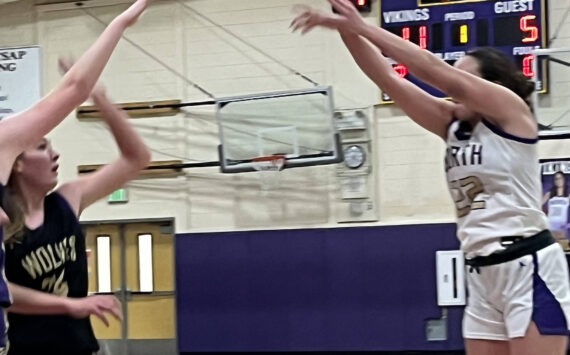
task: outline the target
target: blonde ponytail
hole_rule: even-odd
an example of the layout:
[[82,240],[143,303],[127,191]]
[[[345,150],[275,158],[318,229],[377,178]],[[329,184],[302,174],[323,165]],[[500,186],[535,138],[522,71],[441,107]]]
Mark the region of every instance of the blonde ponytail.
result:
[[5,186],[2,204],[5,213],[9,216],[10,221],[2,226],[4,235],[4,242],[8,244],[21,241],[25,232],[25,215],[23,202],[19,196],[13,192],[13,189],[9,186]]

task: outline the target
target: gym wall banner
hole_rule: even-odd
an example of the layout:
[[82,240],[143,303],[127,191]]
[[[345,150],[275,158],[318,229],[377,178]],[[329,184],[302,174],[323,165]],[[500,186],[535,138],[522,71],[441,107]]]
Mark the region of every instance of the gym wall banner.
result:
[[541,162],[542,194],[542,207],[544,211],[548,216],[549,226],[555,237],[564,247],[566,250],[570,249],[568,242],[570,237],[570,158],[563,159],[545,162]]
[[41,48],[36,46],[24,47],[0,48],[0,120],[5,117],[17,112],[23,111],[39,100],[41,96]]

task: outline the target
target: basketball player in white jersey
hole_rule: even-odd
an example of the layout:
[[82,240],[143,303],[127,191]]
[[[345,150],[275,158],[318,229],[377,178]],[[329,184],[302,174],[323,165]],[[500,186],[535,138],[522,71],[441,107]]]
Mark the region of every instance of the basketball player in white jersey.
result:
[[[546,216],[541,210],[541,188],[537,151],[538,129],[527,101],[534,87],[514,66],[506,55],[492,48],[477,49],[470,51],[452,67],[431,53],[376,26],[365,22],[349,0],[329,0],[339,14],[321,12],[307,7],[292,23],[293,29],[305,33],[316,26],[336,29],[360,68],[418,124],[442,138],[447,144],[445,167],[449,188],[457,210],[457,235],[473,272],[468,273],[469,300],[464,314],[463,331],[468,355],[566,355],[568,328],[570,317],[570,288],[567,263],[562,249],[549,232]],[[454,101],[435,98],[406,80],[401,79],[378,49],[398,62],[404,64],[413,75],[449,95]]]

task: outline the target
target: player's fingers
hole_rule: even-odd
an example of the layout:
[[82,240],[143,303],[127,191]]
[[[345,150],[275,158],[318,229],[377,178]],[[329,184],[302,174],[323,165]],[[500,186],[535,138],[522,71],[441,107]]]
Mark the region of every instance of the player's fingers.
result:
[[310,15],[309,13],[304,13],[294,18],[290,24],[289,28],[290,27],[293,27],[297,25],[298,23],[306,20]]
[[115,318],[120,321],[122,321],[122,306],[120,302],[116,299],[115,300],[114,298],[112,308],[111,306],[110,311]]
[[292,30],[292,32],[296,32],[298,30],[304,27],[305,26],[307,21],[305,20],[301,20],[297,22],[293,25]]
[[122,316],[120,312],[117,308],[111,308],[110,310],[109,308],[109,313],[118,321],[122,321]]
[[298,17],[297,17],[293,19],[289,25],[289,28],[294,28],[299,20],[298,21]]
[[106,327],[109,327],[109,322],[103,311],[97,309],[93,314],[97,317],[104,323]]
[[353,9],[353,5],[349,2],[344,1],[340,0],[329,0],[332,5],[337,11],[339,13],[346,16],[350,14],[352,9]]
[[343,8],[349,11],[352,10],[356,9],[355,8],[354,4],[351,1],[347,0],[336,0],[340,2],[341,6],[343,6]]
[[312,24],[308,24],[301,30],[301,34],[303,35],[307,33],[313,29],[316,25],[316,23],[310,23]]
[[345,10],[339,2],[338,0],[328,0],[332,7],[339,13],[344,15]]

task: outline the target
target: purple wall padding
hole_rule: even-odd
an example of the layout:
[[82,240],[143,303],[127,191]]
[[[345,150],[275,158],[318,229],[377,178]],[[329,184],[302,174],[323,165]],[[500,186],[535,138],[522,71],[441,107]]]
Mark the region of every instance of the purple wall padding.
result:
[[439,318],[441,314],[436,304],[435,271],[435,251],[458,249],[454,224],[396,226],[203,233],[176,235],[177,330],[180,352],[266,351],[451,350],[462,349],[461,328],[462,307],[451,307],[449,314],[448,341],[426,342],[425,325],[427,319]]

